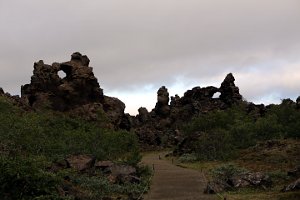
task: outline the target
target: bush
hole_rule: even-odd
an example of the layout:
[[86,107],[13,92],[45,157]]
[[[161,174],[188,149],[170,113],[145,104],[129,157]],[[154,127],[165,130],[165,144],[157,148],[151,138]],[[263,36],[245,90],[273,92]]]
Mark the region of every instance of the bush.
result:
[[178,161],[182,163],[189,162],[194,162],[198,160],[197,156],[194,154],[184,154],[180,156],[178,160],[180,160]]
[[210,172],[212,176],[216,179],[224,180],[226,182],[231,178],[234,176],[242,174],[247,172],[248,171],[243,168],[237,167],[236,165],[232,164],[229,163],[229,164],[222,165],[218,167],[211,170]]
[[46,171],[53,161],[60,160],[71,154],[90,154],[94,156],[99,160],[109,160],[128,163],[136,166],[141,157],[138,151],[137,139],[135,134],[125,131],[117,131],[101,128],[95,123],[89,122],[79,118],[72,118],[60,113],[46,111],[42,112],[25,112],[15,107],[3,98],[0,97],[0,187],[1,199],[9,200],[14,199],[34,199],[45,200],[74,199],[76,195],[69,194],[69,197],[60,197],[58,189],[63,187],[65,182],[64,178],[68,177],[71,184],[75,184],[77,179],[76,191],[82,192],[89,197],[86,199],[98,199],[106,194],[129,194],[131,190],[136,193],[140,191],[144,185],[145,180],[140,184],[132,184],[121,186],[117,184],[110,184],[108,180],[100,174],[92,177],[72,171],[53,173]]
[[26,199],[30,200],[34,198],[45,199],[45,197],[56,196],[58,199],[57,187],[60,183],[61,179],[54,174],[44,171],[45,164],[44,160],[29,158],[24,159],[19,157],[12,158],[0,156],[0,193],[4,196],[1,196],[5,199]]
[[184,127],[184,132],[187,137],[194,138],[194,135],[199,135],[197,140],[193,139],[189,147],[196,156],[197,154],[197,159],[204,160],[210,160],[219,159],[224,160],[232,158],[236,155],[236,150],[247,148],[256,144],[256,142],[274,139],[288,138],[290,137],[295,138],[299,138],[300,134],[300,111],[295,108],[295,106],[283,103],[282,105],[274,106],[268,110],[265,116],[257,119],[251,118],[246,112],[245,106],[235,106],[226,110],[212,112],[198,117],[192,120],[188,125]]
[[203,160],[215,160],[219,159],[222,160],[226,160],[233,156],[236,149],[235,148],[232,144],[232,139],[228,131],[227,131],[223,129],[215,129],[208,132],[203,132],[199,138],[195,143],[195,155],[196,153],[198,159]]

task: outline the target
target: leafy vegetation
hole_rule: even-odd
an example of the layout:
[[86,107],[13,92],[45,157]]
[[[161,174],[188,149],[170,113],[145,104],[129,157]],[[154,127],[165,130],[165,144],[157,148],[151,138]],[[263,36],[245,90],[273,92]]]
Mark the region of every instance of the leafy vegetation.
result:
[[191,142],[190,147],[191,151],[196,155],[198,160],[226,160],[234,158],[240,149],[245,149],[256,144],[257,142],[274,139],[293,138],[300,138],[300,111],[293,105],[284,102],[279,105],[274,105],[269,108],[263,117],[259,117],[257,118],[250,115],[246,112],[246,105],[238,105],[226,110],[211,112],[205,115],[202,115],[194,119],[184,128],[184,132],[188,137],[197,134],[199,135],[198,139]]
[[68,195],[60,195],[60,188],[65,187],[66,181],[66,176],[70,183],[76,184],[77,189],[83,193],[91,199],[92,196],[99,197],[104,195],[127,194],[131,191],[135,193],[141,192],[147,179],[142,179],[141,184],[132,184],[126,185],[110,184],[106,178],[102,175],[92,177],[71,171],[65,173],[55,173],[47,170],[53,161],[60,160],[71,154],[89,154],[94,156],[99,160],[112,160],[118,162],[123,162],[136,166],[141,158],[138,152],[138,148],[136,136],[132,133],[124,131],[116,131],[100,128],[96,123],[88,122],[78,118],[72,118],[62,114],[48,111],[38,112],[25,112],[14,106],[4,98],[0,96],[0,175],[0,192],[4,199],[73,199],[72,194]]
[[221,165],[211,170],[212,177],[222,180],[224,180],[226,183],[231,177],[242,174],[247,172],[247,170],[239,167],[231,163],[226,163],[228,164]]

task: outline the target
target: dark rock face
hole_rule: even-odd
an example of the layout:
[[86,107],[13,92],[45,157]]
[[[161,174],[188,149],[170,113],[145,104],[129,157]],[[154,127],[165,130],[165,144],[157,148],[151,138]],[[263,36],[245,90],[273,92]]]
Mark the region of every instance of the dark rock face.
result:
[[161,117],[166,117],[170,114],[169,99],[169,94],[167,88],[164,86],[163,86],[158,90],[157,95],[157,102],[155,107],[154,110],[157,115]]
[[[103,92],[99,85],[96,77],[94,76],[92,68],[88,66],[89,62],[88,57],[77,52],[71,55],[71,61],[63,63],[54,63],[51,65],[44,64],[44,62],[40,61],[34,64],[34,69],[30,84],[27,84],[21,87],[21,93],[23,98],[27,99],[29,105],[35,108],[38,108],[44,106],[46,102],[52,109],[63,111],[69,110],[79,105],[97,102],[101,102],[103,99]],[[66,74],[66,78],[59,78],[58,71],[62,71]]]
[[234,75],[233,77],[232,73],[229,73],[224,80],[221,85],[220,89],[221,95],[220,94],[220,99],[225,102],[225,103],[230,105],[242,100],[242,97],[239,92],[239,88],[235,86],[234,82],[235,80]]
[[119,128],[130,131],[131,127],[130,117],[129,115],[124,113],[125,108],[125,104],[120,100],[117,98],[105,96],[102,102],[103,109],[105,113],[111,124],[115,125],[115,128]]
[[29,106],[28,105],[25,100],[21,98],[17,95],[13,95],[13,97],[11,94],[7,93],[6,94],[2,88],[0,88],[0,97],[4,97],[5,98],[15,106],[16,106],[20,108],[25,111],[30,111],[33,109]]
[[147,109],[143,107],[142,107],[138,109],[139,114],[137,116],[138,120],[143,123],[148,121],[150,117],[149,113]]
[[264,104],[257,105],[253,103],[249,103],[247,107],[247,112],[248,114],[256,119],[260,117],[264,116],[267,111],[267,110]]
[[[161,144],[163,140],[167,141],[167,145],[171,145],[179,143],[178,138],[181,138],[180,131],[177,130],[178,127],[192,119],[192,118],[209,112],[215,110],[225,109],[233,105],[242,102],[242,97],[239,93],[239,89],[235,86],[234,82],[235,80],[232,74],[228,74],[219,88],[211,86],[202,88],[200,87],[195,87],[185,92],[182,98],[176,95],[170,100],[168,90],[164,85],[157,92],[157,102],[155,107],[150,113],[144,108],[139,108],[139,113],[136,117],[132,119],[134,128],[142,143],[146,145],[151,145],[153,146]],[[214,95],[219,92],[221,94],[219,98],[215,98]]]
[[300,95],[296,100],[296,108],[299,109],[300,109]]
[[[21,86],[22,102],[32,109],[37,109],[46,108],[58,111],[68,112],[72,116],[79,116],[87,120],[97,121],[100,112],[104,115],[103,118],[107,118],[109,124],[105,124],[105,127],[118,129],[120,128],[129,130],[131,127],[129,116],[124,114],[125,106],[123,102],[116,98],[104,96],[103,91],[100,87],[96,77],[94,75],[92,67],[89,67],[90,58],[77,52],[71,55],[71,60],[63,63],[54,63],[51,65],[44,64],[44,62],[40,61],[34,64],[33,74],[31,78],[31,83]],[[61,78],[58,73],[62,71],[65,73],[65,77]]]

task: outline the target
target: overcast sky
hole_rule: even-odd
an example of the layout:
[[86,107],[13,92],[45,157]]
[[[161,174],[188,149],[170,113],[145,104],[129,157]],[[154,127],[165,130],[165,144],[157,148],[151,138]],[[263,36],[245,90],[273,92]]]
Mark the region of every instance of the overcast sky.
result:
[[211,85],[219,87],[226,74],[232,72],[235,77],[241,93],[247,100],[259,103],[277,103],[284,98],[295,98],[300,95],[300,0],[87,0],[0,0],[0,87],[12,94],[20,94],[20,86],[30,82],[34,62],[41,60],[48,63],[68,61],[72,53],[78,51],[89,57],[96,76],[106,95],[115,96],[125,102],[127,107],[126,111],[134,114],[140,106],[145,106],[150,110],[154,107],[156,100],[156,92],[160,86],[165,85],[169,90],[171,96],[178,93],[181,97],[185,91],[195,86],[205,87]]

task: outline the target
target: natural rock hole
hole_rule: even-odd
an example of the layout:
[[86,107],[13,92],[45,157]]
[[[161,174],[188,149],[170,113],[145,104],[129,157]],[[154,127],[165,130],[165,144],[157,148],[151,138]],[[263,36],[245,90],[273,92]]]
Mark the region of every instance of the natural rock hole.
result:
[[64,79],[66,77],[66,73],[64,71],[60,70],[59,72],[58,70],[58,76],[62,79]]
[[216,92],[213,96],[214,97],[211,97],[215,99],[220,98],[221,93],[220,92]]

